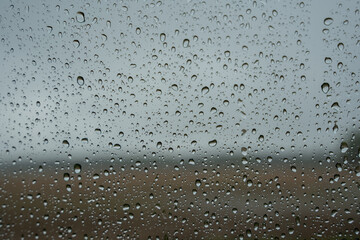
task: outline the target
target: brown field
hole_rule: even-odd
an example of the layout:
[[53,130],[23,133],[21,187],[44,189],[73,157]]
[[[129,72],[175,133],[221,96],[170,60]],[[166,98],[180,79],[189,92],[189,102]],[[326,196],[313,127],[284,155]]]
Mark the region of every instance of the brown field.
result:
[[[204,165],[185,165],[176,170],[173,165],[160,164],[156,166],[149,161],[148,164],[136,164],[105,163],[95,167],[82,162],[82,172],[75,174],[72,163],[61,166],[44,166],[40,171],[38,165],[7,167],[3,165],[1,172],[0,185],[1,194],[0,235],[2,239],[20,239],[48,238],[81,239],[85,238],[124,239],[157,239],[238,239],[242,237],[249,239],[358,239],[360,214],[359,201],[359,177],[350,169],[344,168],[340,173],[335,167],[314,167],[304,164],[298,164],[296,172],[291,171],[289,164],[257,165],[251,166],[209,163]],[[69,173],[69,181],[64,180],[64,173]],[[195,183],[200,180],[200,187]]]

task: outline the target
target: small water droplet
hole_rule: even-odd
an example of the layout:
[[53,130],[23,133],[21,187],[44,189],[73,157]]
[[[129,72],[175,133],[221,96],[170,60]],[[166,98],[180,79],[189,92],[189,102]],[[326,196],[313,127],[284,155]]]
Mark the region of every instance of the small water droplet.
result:
[[67,140],[63,140],[62,144],[63,142],[63,146],[64,145],[67,147],[69,147],[69,142]]
[[262,142],[264,141],[264,136],[262,135],[260,135],[258,139],[261,143]]
[[174,91],[178,91],[178,85],[177,84],[173,84],[171,87]]
[[76,13],[76,20],[80,23],[86,22],[85,21],[85,14],[84,13],[79,11],[79,12]]
[[189,39],[184,39],[183,42],[183,46],[184,48],[188,48],[190,44],[190,43]]
[[84,84],[84,78],[82,76],[78,76],[77,79],[77,83],[81,86],[85,85]]
[[74,40],[73,43],[74,47],[77,48],[80,46],[80,42],[78,40]]
[[325,84],[324,82],[321,86],[321,90],[322,88],[323,93],[327,94],[329,90],[330,86],[329,84],[325,82]]
[[199,187],[201,186],[201,182],[198,178],[195,182],[195,184],[198,188]]
[[339,43],[337,46],[340,51],[342,51],[344,48],[344,44],[343,43]]
[[80,173],[82,168],[80,164],[75,164],[74,167],[74,171],[76,174]]
[[333,23],[333,19],[331,18],[325,18],[324,20],[324,24],[327,26],[331,25]]
[[123,211],[128,211],[130,209],[130,205],[128,204],[124,204],[123,207]]
[[325,61],[326,64],[331,64],[332,63],[332,59],[330,57],[326,57],[324,61]]
[[206,86],[201,89],[201,93],[204,95],[208,93],[209,92],[209,88]]
[[347,152],[348,148],[348,146],[346,142],[342,142],[340,146],[341,153],[343,153]]
[[64,181],[69,181],[70,177],[69,173],[64,173],[64,177],[63,175]]
[[160,36],[160,40],[161,42],[165,42],[166,38],[166,34],[165,33],[161,33]]
[[208,145],[211,147],[215,147],[217,144],[217,140],[215,139],[210,141],[209,140]]

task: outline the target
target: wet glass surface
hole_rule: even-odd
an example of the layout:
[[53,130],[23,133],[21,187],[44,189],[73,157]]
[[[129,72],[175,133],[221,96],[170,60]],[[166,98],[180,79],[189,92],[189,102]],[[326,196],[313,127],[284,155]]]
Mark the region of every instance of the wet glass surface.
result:
[[0,1],[0,67],[1,73],[0,104],[0,238],[5,239],[275,239],[359,239],[360,204],[360,110],[359,78],[360,70],[360,1],[246,1],[39,1]]

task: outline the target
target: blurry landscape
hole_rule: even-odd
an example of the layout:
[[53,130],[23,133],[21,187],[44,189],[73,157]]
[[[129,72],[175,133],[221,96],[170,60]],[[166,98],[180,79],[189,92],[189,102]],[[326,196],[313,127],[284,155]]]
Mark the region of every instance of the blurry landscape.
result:
[[14,239],[53,236],[57,238],[105,238],[156,239],[189,239],[193,238],[220,239],[281,239],[355,239],[359,237],[360,205],[359,196],[360,190],[359,179],[360,175],[359,160],[359,136],[354,135],[347,141],[348,149],[343,153],[338,149],[329,154],[317,152],[311,156],[303,156],[291,162],[292,154],[280,154],[269,161],[269,156],[250,154],[246,156],[209,157],[206,159],[196,156],[192,159],[182,159],[171,164],[166,159],[160,160],[154,157],[148,159],[122,158],[115,155],[107,158],[72,161],[76,165],[68,162],[43,161],[29,163],[19,162],[12,166],[2,163],[1,170],[1,237]]

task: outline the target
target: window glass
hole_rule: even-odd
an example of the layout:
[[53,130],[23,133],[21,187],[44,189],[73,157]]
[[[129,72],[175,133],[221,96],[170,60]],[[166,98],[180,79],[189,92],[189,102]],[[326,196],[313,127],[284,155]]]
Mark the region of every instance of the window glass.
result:
[[44,1],[0,0],[0,124],[0,238],[5,239],[285,239],[358,239],[360,234],[360,181],[360,102],[359,85],[360,63],[360,2],[332,0],[304,1],[299,0],[187,1],[115,1],[109,0],[87,1]]

